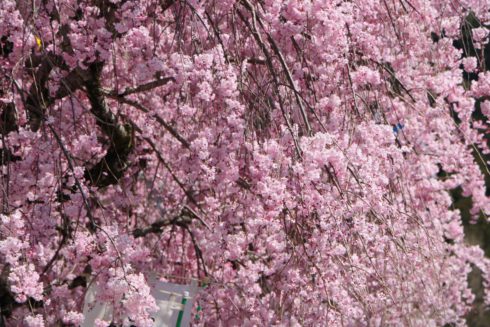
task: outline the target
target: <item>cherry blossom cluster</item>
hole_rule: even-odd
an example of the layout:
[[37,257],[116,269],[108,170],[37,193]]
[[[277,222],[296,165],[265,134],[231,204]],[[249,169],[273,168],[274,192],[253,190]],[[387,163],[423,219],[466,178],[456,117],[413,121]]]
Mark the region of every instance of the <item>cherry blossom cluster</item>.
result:
[[472,311],[475,297],[466,280],[475,266],[482,272],[485,289],[490,289],[490,263],[480,247],[466,243],[461,214],[453,205],[451,191],[458,190],[471,199],[473,222],[490,214],[490,200],[485,189],[485,175],[490,175],[488,162],[490,125],[490,2],[481,0],[352,0],[221,0],[4,0],[0,2],[0,152],[1,178],[0,271],[1,318],[9,326],[79,326],[83,320],[84,295],[89,287],[96,287],[98,300],[113,307],[113,321],[97,320],[97,326],[152,326],[152,314],[158,309],[147,282],[155,273],[169,280],[199,279],[202,289],[197,302],[202,309],[193,324],[215,326],[424,326],[465,325],[465,316]]

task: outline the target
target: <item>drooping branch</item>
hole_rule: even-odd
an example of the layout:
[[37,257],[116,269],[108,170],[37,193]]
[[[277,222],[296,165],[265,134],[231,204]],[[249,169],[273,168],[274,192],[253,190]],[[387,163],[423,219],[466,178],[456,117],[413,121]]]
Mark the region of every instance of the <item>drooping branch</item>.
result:
[[[75,176],[75,184],[79,191],[82,197],[83,203],[87,211],[87,216],[89,219],[90,223],[89,225],[91,230],[94,231],[97,227],[97,225],[92,214],[90,204],[89,206],[88,198],[79,180]],[[73,160],[70,154],[63,143],[60,137],[52,126],[48,126],[50,130],[61,149],[68,163],[69,168],[73,174],[74,168]]]
[[242,13],[238,9],[237,12],[238,16],[247,27],[252,34],[255,40],[260,47],[266,59],[266,63],[269,71],[274,82],[274,93],[276,94],[281,112],[284,119],[287,127],[293,139],[298,157],[302,157],[302,151],[300,147],[299,142],[295,136],[291,122],[285,109],[283,99],[280,94],[279,87],[279,82],[272,62],[272,58],[269,51],[264,43],[260,34],[257,29],[256,22],[256,16],[255,12],[248,2],[246,2],[249,6],[245,5],[247,9],[251,10],[252,18],[252,24],[249,23]]
[[[266,30],[263,24],[261,19],[258,15],[254,7],[247,0],[243,0],[242,3],[251,13],[254,21],[253,27],[254,29],[254,36],[259,36],[256,40],[261,43],[261,48],[265,51],[266,48],[258,33],[257,29],[255,25],[255,21],[259,22],[258,23],[265,32],[268,41],[273,51],[277,57],[282,67],[288,82],[291,88],[293,89],[296,102],[300,110],[301,115],[306,127],[307,134],[311,134],[312,130],[307,114],[302,101],[298,94],[299,93],[296,88],[290,70],[282,53],[273,37]],[[265,52],[266,57],[271,57]]]

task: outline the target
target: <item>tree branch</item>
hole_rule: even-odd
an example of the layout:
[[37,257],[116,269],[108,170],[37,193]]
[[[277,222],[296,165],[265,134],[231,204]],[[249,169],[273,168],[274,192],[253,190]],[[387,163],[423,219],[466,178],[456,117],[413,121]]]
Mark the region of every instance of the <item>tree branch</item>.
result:
[[[153,114],[153,116],[160,125],[161,125],[175,138],[186,148],[190,148],[190,143],[184,138],[180,134],[177,130],[173,128],[173,127],[157,114]],[[111,93],[104,93],[108,96],[112,98],[121,103],[129,105],[141,111],[146,113],[150,113],[150,109],[139,103],[135,101],[119,96],[114,95]]]
[[195,217],[190,211],[186,210],[187,207],[184,207],[179,215],[169,219],[165,219],[159,220],[153,223],[149,226],[145,228],[139,228],[134,230],[132,234],[136,238],[143,237],[149,234],[156,233],[160,233],[163,231],[163,227],[171,225],[177,225],[175,226],[185,227],[189,225]]
[[163,77],[161,78],[147,83],[142,85],[140,85],[134,88],[128,88],[124,91],[123,92],[118,94],[114,92],[111,92],[111,95],[116,96],[121,96],[121,97],[132,94],[151,90],[152,89],[166,84],[171,81],[175,82],[175,78],[171,77]]
[[101,90],[100,79],[103,63],[99,62],[94,62],[89,67],[89,72],[92,76],[85,83],[87,95],[91,104],[91,111],[97,119],[97,124],[109,139],[111,144],[104,158],[92,168],[86,171],[86,177],[95,185],[102,187],[117,183],[122,176],[127,167],[127,158],[134,145],[133,143],[132,128],[128,123],[123,125],[119,123],[117,117],[107,108],[103,94]]

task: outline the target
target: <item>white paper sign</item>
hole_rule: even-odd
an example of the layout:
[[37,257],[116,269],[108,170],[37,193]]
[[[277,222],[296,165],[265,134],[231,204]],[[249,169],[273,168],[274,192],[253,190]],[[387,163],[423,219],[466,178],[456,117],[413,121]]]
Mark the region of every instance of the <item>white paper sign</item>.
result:
[[[189,285],[184,285],[165,282],[153,279],[148,282],[151,289],[151,294],[155,299],[156,303],[160,310],[153,315],[155,327],[177,327],[178,318],[180,313],[181,319],[180,327],[186,327],[190,325],[192,309],[195,297],[198,291],[198,286],[196,281]],[[84,306],[84,321],[81,327],[93,327],[97,318],[106,321],[112,321],[112,306],[109,304],[104,304],[96,301],[96,290],[93,284],[87,291]]]

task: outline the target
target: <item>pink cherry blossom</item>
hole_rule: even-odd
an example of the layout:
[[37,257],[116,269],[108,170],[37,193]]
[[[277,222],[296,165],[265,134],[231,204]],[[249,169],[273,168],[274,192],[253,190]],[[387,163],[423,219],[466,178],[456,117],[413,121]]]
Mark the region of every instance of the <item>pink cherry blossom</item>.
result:
[[[97,320],[96,326],[152,326],[152,315],[157,309],[148,281],[156,275],[177,284],[197,279],[201,287],[192,324],[198,326],[463,326],[477,306],[489,305],[490,263],[482,248],[470,242],[466,231],[471,223],[487,224],[490,207],[488,194],[490,111],[490,3],[481,0],[441,1],[313,0],[173,1],[4,0],[0,2],[0,137],[0,294],[4,295],[0,318],[9,326],[39,326],[78,325],[82,322],[85,292],[93,286],[98,300],[114,308],[111,320]],[[472,271],[481,273],[484,295],[474,294],[467,279]]]

